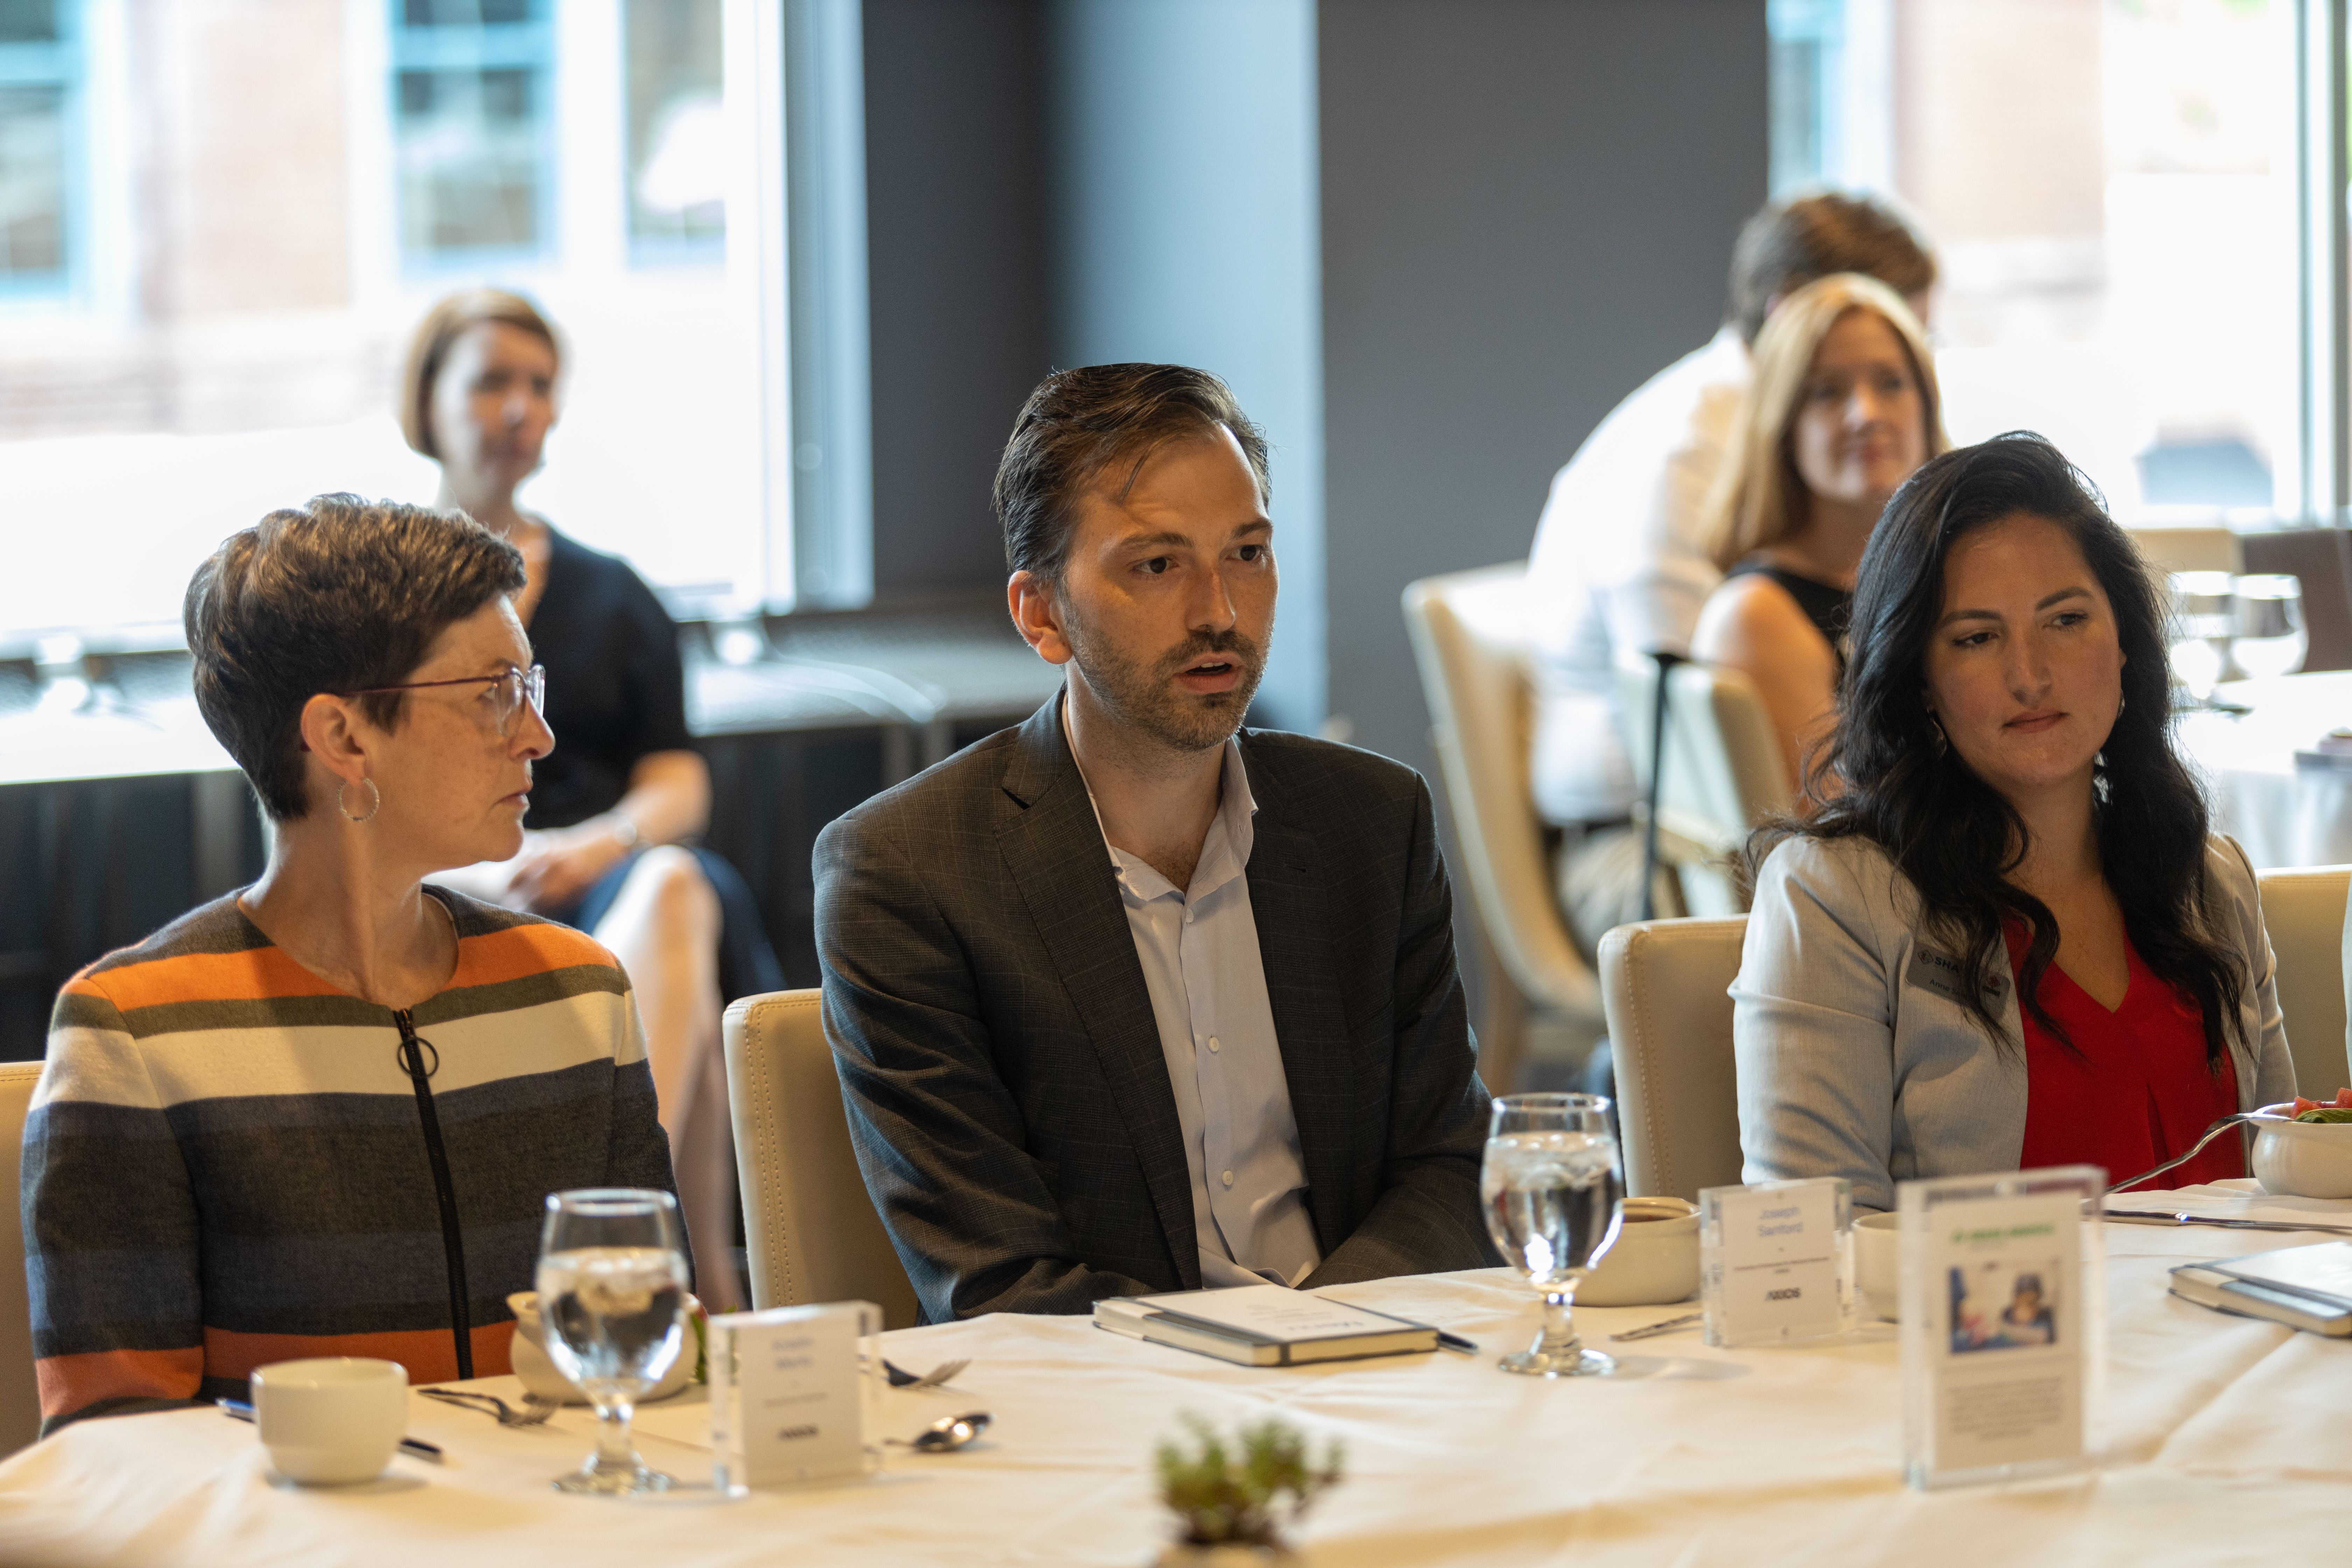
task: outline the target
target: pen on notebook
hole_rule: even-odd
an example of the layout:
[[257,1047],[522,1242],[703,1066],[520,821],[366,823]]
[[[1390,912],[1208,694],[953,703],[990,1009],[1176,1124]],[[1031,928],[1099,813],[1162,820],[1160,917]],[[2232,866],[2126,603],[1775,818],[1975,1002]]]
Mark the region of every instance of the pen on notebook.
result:
[[1475,1342],[1466,1338],[1440,1329],[1437,1332],[1438,1344],[1442,1348],[1474,1356],[1481,1352]]
[[[438,1446],[418,1439],[404,1436],[398,1446],[401,1451],[437,1464],[445,1461],[445,1452]],[[224,1397],[215,1401],[218,1407],[226,1414],[236,1419],[258,1425],[254,1406],[247,1402]]]

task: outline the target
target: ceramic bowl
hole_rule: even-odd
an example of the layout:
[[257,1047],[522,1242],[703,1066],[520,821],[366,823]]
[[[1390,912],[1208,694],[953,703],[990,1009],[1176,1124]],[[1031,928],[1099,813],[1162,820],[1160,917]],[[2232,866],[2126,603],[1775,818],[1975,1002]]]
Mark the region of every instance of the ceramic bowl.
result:
[[1575,1304],[1601,1307],[1669,1304],[1685,1300],[1697,1290],[1700,1279],[1698,1215],[1696,1205],[1676,1197],[1629,1197],[1623,1201],[1623,1219],[1615,1241],[1575,1291]]
[[1853,1223],[1853,1263],[1858,1299],[1857,1305],[1861,1311],[1885,1321],[1899,1321],[1899,1215],[1891,1212],[1858,1215]]
[[2293,1121],[2291,1104],[2263,1107],[2252,1123],[2256,1130],[2250,1170],[2264,1192],[2275,1195],[2326,1199],[2352,1198],[2352,1123],[2305,1123]]
[[[536,1291],[520,1291],[508,1296],[508,1304],[516,1320],[516,1331],[509,1348],[512,1371],[530,1394],[573,1406],[590,1404],[586,1394],[562,1376],[550,1358],[544,1345],[542,1323]],[[685,1327],[680,1352],[657,1385],[640,1403],[666,1398],[679,1392],[692,1380],[698,1360],[696,1337],[690,1321]],[[686,1313],[689,1319],[702,1312],[699,1301],[690,1294],[686,1297]]]

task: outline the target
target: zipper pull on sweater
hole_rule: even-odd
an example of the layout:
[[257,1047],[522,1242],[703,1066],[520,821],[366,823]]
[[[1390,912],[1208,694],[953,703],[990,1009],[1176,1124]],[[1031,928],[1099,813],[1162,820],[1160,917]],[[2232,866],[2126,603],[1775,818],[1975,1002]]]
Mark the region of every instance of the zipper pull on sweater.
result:
[[[452,1179],[429,1081],[440,1066],[436,1048],[416,1034],[410,1010],[397,1009],[393,1016],[400,1034],[399,1060],[411,1080],[418,1108],[421,1126],[435,1186],[444,1243],[451,1322],[458,1379],[468,1380],[475,1376],[471,1346],[469,1294],[467,1287],[462,1234]],[[426,1053],[431,1053],[432,1066],[426,1067]]]

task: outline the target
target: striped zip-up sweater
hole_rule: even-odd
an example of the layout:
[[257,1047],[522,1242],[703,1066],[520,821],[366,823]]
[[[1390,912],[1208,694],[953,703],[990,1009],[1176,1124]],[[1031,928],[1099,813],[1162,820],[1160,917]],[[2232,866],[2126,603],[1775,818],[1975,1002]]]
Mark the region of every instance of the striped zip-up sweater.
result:
[[[377,1356],[401,1362],[417,1384],[458,1376],[444,1226],[419,1105],[392,1010],[344,994],[298,965],[245,917],[231,896],[205,906],[78,974],[60,994],[25,1135],[21,1204],[44,1433],[72,1418],[244,1393],[254,1366],[315,1354]],[[430,888],[455,918],[459,958],[447,988],[412,1009],[460,1220],[475,1375],[508,1372],[509,1292],[530,1288],[546,1194],[589,1186],[675,1187],[628,979],[606,950],[573,930]]]

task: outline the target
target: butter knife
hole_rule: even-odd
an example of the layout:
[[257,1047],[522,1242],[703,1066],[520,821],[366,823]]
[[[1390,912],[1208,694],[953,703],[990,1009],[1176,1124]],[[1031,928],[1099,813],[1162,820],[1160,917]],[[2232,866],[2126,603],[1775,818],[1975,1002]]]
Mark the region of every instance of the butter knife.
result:
[[2304,1231],[2352,1237],[2352,1226],[2313,1223],[2256,1219],[2200,1215],[2185,1211],[2132,1211],[2109,1209],[2104,1212],[2102,1218],[2120,1223],[2181,1226],[2197,1226],[2268,1231]]

